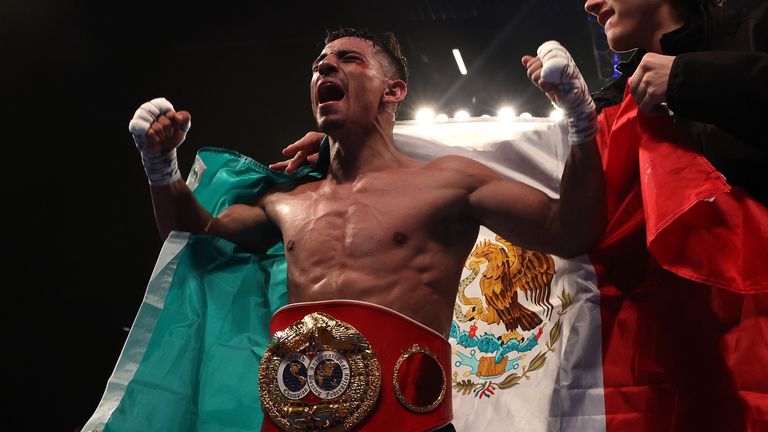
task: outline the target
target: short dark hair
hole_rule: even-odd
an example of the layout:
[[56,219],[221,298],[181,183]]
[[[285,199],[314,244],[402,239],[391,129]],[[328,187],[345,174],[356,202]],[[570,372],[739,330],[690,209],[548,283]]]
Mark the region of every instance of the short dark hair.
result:
[[406,59],[403,55],[399,42],[394,34],[390,32],[386,32],[381,37],[375,34],[366,29],[350,28],[339,28],[341,29],[330,31],[326,31],[326,36],[324,42],[326,45],[335,40],[346,37],[350,37],[362,39],[370,41],[374,47],[383,52],[396,74],[395,78],[403,81],[407,83],[409,73]]

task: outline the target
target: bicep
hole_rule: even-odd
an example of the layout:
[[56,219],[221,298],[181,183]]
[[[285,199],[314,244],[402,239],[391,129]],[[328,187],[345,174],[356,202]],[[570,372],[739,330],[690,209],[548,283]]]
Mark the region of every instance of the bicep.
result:
[[507,239],[528,248],[552,252],[560,244],[556,238],[558,231],[554,220],[559,208],[559,200],[550,197],[542,191],[517,180],[503,178],[497,173],[479,162],[462,158],[443,158],[442,164],[454,170],[461,178],[468,191],[469,213],[475,221]]
[[464,164],[465,175],[471,180],[469,200],[470,210],[477,220],[491,229],[495,228],[487,225],[492,222],[496,225],[525,224],[526,226],[541,225],[545,223],[554,201],[542,191],[517,180],[505,178],[485,165],[475,161],[470,161]]
[[557,205],[557,200],[534,188],[518,181],[498,179],[482,185],[470,195],[469,200],[472,214],[478,222],[511,241],[518,241],[529,247],[534,247],[538,241],[548,229],[552,216]]
[[559,198],[553,198],[542,191],[521,182],[512,180],[499,180],[488,182],[475,190],[470,196],[471,210],[479,222],[498,234],[524,247],[563,256],[576,256],[587,252],[599,239],[604,229],[604,191],[600,155],[593,141],[592,145],[573,146],[561,180]]

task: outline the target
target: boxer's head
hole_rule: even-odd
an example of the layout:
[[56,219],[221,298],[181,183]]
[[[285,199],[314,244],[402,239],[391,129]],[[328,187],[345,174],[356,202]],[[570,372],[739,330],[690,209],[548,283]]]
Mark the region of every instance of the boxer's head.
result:
[[584,6],[586,11],[596,17],[599,23],[605,30],[609,46],[615,51],[625,51],[637,48],[652,50],[658,43],[662,35],[683,25],[691,8],[701,5],[714,6],[722,6],[726,0],[586,0]]
[[395,36],[388,32],[382,39],[363,30],[351,29],[342,29],[327,33],[324,47],[312,66],[312,77],[310,90],[313,113],[321,130],[332,135],[334,131],[342,127],[353,126],[365,128],[384,121],[390,129],[394,124],[395,114],[398,106],[404,99],[407,92],[407,84],[408,74],[407,65]]

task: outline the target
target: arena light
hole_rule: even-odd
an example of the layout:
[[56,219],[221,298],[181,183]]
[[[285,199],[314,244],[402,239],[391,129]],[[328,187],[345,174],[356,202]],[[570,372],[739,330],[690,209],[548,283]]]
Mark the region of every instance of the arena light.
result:
[[470,115],[467,111],[463,110],[459,110],[454,113],[454,119],[458,121],[467,121],[470,119]]
[[513,108],[504,106],[506,107],[503,107],[498,110],[497,117],[502,121],[509,121],[514,120],[515,114],[515,112]]
[[562,110],[560,109],[555,109],[550,112],[549,118],[554,121],[559,122],[563,120],[564,114]]
[[467,70],[461,55],[460,51],[457,49],[453,49],[452,52],[460,72],[463,75],[467,75]]
[[435,117],[435,121],[440,122],[444,122],[449,120],[449,119],[448,115],[444,113],[440,113]]
[[430,108],[422,108],[417,111],[415,119],[417,123],[422,124],[429,124],[433,122],[435,118],[435,112]]
[[531,114],[527,112],[523,112],[519,117],[523,119],[529,119],[533,118],[532,114]]

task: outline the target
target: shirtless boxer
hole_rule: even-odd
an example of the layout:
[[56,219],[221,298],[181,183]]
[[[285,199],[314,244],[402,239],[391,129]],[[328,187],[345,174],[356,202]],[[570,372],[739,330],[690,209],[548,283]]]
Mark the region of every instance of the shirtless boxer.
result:
[[[301,305],[299,309],[287,305],[289,318],[272,330],[284,330],[313,311],[325,312],[344,326],[347,320],[330,312],[325,301],[343,299],[366,302],[341,305],[364,308],[373,323],[348,322],[365,337],[369,336],[360,327],[381,325],[395,330],[399,324],[388,323],[386,315],[401,316],[415,333],[432,334],[442,341],[424,341],[426,352],[438,358],[446,378],[450,372],[450,349],[447,340],[460,274],[482,224],[512,242],[530,248],[563,256],[581,255],[595,243],[602,231],[602,183],[600,158],[594,140],[594,109],[586,87],[566,50],[553,41],[540,46],[538,57],[526,59],[529,75],[565,110],[571,131],[571,151],[561,183],[560,199],[553,199],[535,188],[513,180],[506,180],[478,162],[458,156],[446,156],[424,164],[397,151],[393,137],[396,110],[407,94],[406,66],[394,38],[381,40],[352,29],[329,34],[326,44],[312,66],[310,93],[313,112],[319,127],[330,139],[330,164],[326,178],[274,187],[251,205],[233,205],[214,218],[202,208],[178,173],[175,151],[189,129],[190,113],[174,111],[169,102],[159,98],[141,106],[130,127],[143,158],[150,184],[159,232],[164,238],[172,229],[219,236],[259,253],[279,235],[284,243],[288,265],[288,303]],[[261,388],[266,412],[283,410],[264,424],[290,428],[314,415],[315,428],[323,413],[296,414],[290,410],[303,396],[292,393],[286,409],[273,406]],[[430,409],[444,412],[439,418],[397,430],[429,430],[444,426],[450,421],[450,390]],[[371,429],[392,427],[392,420],[411,425],[405,417],[370,414],[362,408],[355,421],[365,417]],[[382,395],[392,384],[392,365],[380,359]],[[316,352],[293,359],[306,362]],[[405,413],[419,411],[419,407],[406,407]],[[369,348],[376,352],[377,342],[371,341]],[[295,334],[305,327],[291,327]],[[344,422],[336,413],[333,421]],[[404,348],[393,354],[396,360]]]

